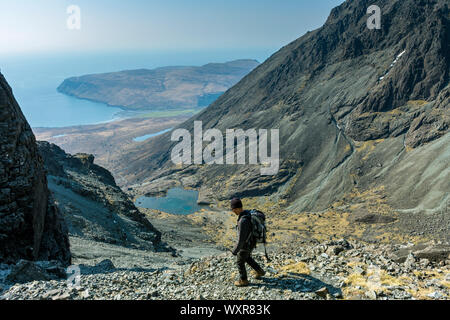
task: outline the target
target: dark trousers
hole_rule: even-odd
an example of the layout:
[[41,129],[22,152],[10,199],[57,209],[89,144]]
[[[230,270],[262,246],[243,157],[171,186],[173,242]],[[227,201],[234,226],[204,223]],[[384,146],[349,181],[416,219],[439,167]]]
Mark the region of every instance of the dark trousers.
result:
[[251,256],[251,251],[244,250],[240,250],[237,255],[237,264],[240,275],[241,280],[247,280],[247,273],[245,264],[247,263],[250,267],[256,271],[262,271],[262,269],[258,264]]

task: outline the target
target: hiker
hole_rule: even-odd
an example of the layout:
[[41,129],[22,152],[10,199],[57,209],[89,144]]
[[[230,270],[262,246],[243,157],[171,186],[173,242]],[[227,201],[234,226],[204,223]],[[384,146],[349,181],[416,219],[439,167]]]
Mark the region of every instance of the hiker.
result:
[[235,282],[235,285],[239,287],[248,286],[249,282],[248,281],[245,263],[246,263],[255,271],[254,274],[255,279],[259,279],[266,274],[265,272],[251,256],[252,251],[256,246],[256,241],[252,236],[252,228],[251,213],[247,210],[243,210],[243,206],[241,200],[237,198],[231,199],[231,210],[238,216],[237,225],[238,240],[232,252],[237,258],[237,264],[240,275],[240,280]]

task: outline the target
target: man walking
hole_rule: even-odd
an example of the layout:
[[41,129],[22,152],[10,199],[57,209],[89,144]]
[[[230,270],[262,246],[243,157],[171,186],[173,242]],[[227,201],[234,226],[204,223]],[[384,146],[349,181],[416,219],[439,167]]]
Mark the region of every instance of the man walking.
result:
[[237,198],[231,199],[231,210],[238,216],[237,225],[237,229],[238,237],[237,242],[232,252],[237,258],[237,264],[240,275],[240,280],[235,282],[236,286],[240,287],[249,286],[245,264],[247,263],[255,272],[255,279],[259,279],[266,274],[265,272],[251,256],[252,251],[256,246],[256,241],[252,236],[252,226],[251,215],[249,211],[243,210],[243,206],[241,200]]

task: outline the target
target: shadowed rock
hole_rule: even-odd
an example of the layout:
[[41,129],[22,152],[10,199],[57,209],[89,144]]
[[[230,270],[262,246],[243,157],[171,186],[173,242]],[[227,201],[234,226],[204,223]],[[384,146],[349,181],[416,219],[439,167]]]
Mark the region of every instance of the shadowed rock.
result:
[[60,209],[67,221],[70,235],[92,240],[130,247],[135,247],[154,251],[167,250],[161,242],[161,234],[137,208],[124,192],[116,185],[115,180],[109,171],[95,164],[93,155],[81,153],[72,155],[66,153],[56,145],[38,140],[37,145],[48,173],[49,187],[57,200]]
[[64,220],[55,205],[47,187],[47,181],[42,160],[37,150],[35,138],[4,77],[0,73],[0,205],[0,262],[15,263],[20,259],[35,260],[57,260],[66,265],[70,264],[71,258],[67,230]]

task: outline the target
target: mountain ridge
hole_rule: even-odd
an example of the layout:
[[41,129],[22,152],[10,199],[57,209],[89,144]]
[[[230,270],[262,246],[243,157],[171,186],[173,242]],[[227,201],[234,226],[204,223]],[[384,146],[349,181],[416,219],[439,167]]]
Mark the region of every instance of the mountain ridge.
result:
[[[282,201],[293,212],[325,210],[357,188],[361,190],[375,189],[384,185],[392,209],[417,212],[447,212],[448,190],[448,170],[445,160],[449,153],[448,130],[450,122],[448,77],[450,65],[449,50],[449,11],[446,1],[380,1],[383,21],[381,30],[368,30],[366,24],[369,1],[358,0],[346,2],[333,10],[324,26],[301,37],[281,49],[225,93],[209,107],[176,128],[187,128],[192,134],[194,121],[202,121],[204,129],[215,128],[223,132],[229,128],[280,128],[280,174],[269,178],[261,176],[255,166],[194,165],[178,168],[170,162],[170,151],[176,143],[170,142],[170,133],[156,137],[123,157],[128,166],[116,172],[130,180],[136,193],[159,193],[172,186],[180,186],[208,190],[220,200],[236,196],[270,196],[275,201]],[[428,169],[427,177],[420,174]]]

